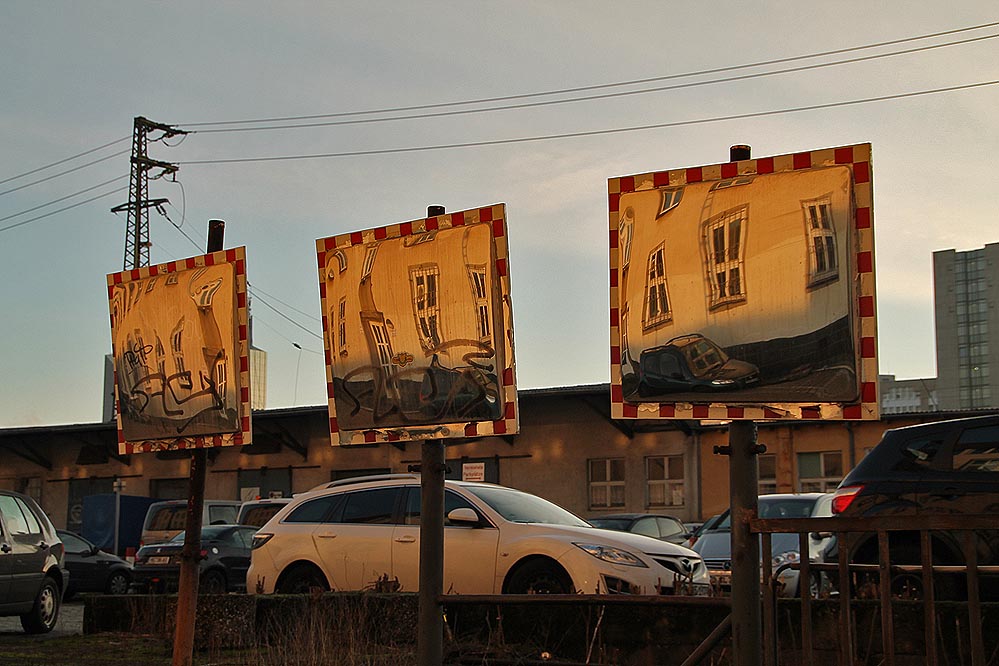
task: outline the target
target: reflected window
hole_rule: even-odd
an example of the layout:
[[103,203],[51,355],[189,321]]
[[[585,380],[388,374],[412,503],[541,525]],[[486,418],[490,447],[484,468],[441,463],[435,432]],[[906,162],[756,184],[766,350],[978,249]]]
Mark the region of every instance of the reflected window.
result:
[[410,268],[410,279],[415,317],[420,336],[421,345],[424,349],[429,351],[437,349],[441,343],[440,325],[439,286],[439,267],[435,264],[427,264]]
[[830,198],[826,197],[802,202],[802,207],[808,243],[809,267],[808,284],[812,286],[837,278],[838,272],[837,245]]
[[703,225],[702,240],[710,289],[710,299],[712,308],[730,303],[744,301],[746,297],[744,281],[745,251],[744,241],[748,219],[748,207],[742,206],[722,213],[710,219]]
[[477,334],[480,341],[486,341],[490,339],[491,331],[486,269],[485,266],[469,266],[468,271],[476,308],[476,324]]
[[649,254],[644,306],[643,327],[647,329],[667,322],[672,319],[666,276],[664,249],[664,244],[661,244]]

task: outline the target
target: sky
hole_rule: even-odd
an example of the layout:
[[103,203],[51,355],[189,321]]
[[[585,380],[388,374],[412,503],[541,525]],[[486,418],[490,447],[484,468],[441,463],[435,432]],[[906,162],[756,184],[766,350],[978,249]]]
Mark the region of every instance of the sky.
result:
[[[225,246],[246,246],[254,345],[268,352],[267,408],[327,403],[315,244],[318,238],[423,218],[432,203],[456,211],[498,203],[507,204],[517,381],[519,389],[609,382],[609,330],[607,181],[610,177],[725,162],[732,144],[749,144],[754,158],[867,142],[873,145],[875,250],[880,372],[904,378],[935,377],[931,253],[941,249],[972,249],[998,241],[996,155],[999,151],[999,9],[993,0],[819,3],[718,1],[713,3],[568,1],[530,2],[100,2],[0,2],[0,267],[0,427],[99,422],[102,417],[104,356],[112,350],[105,275],[123,270],[126,217],[109,209],[127,201],[130,137],[136,115],[190,131],[187,136],[148,144],[150,158],[180,164],[175,181],[153,180],[149,195],[170,202],[150,215],[151,264],[202,254],[210,218],[226,220]],[[282,124],[222,125],[236,120],[328,116],[296,123],[322,126],[231,132],[208,131]],[[951,35],[757,67],[742,66],[947,32]],[[515,99],[387,113],[331,117],[335,114],[448,104],[494,98]],[[518,96],[650,79],[657,81],[543,96]],[[872,56],[965,40],[976,41],[878,58]],[[981,86],[923,95],[911,93],[990,82]],[[217,162],[321,154],[324,158]],[[527,106],[582,96],[602,98]],[[809,70],[748,76],[803,66]],[[860,104],[840,103],[880,97],[893,98]],[[105,148],[50,166],[108,143]]]

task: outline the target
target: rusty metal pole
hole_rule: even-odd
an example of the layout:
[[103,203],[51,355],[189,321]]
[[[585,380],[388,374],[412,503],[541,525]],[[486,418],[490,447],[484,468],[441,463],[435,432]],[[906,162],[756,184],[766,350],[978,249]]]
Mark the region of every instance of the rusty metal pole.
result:
[[[443,609],[440,599],[443,593],[444,565],[444,482],[446,466],[444,441],[440,439],[427,439],[422,442],[421,469],[421,501],[418,615],[418,666],[441,666],[443,662]],[[428,217],[442,215],[446,210],[441,206],[428,206]]]
[[[185,538],[182,552],[178,592],[175,635],[172,666],[191,666],[193,662],[193,652],[195,632],[201,551],[201,534],[207,460],[205,448],[196,448],[192,453],[189,481],[188,501],[185,528]],[[223,250],[224,224],[223,220],[209,220],[208,253]]]
[[731,518],[732,627],[733,661],[736,666],[760,666],[762,654],[760,536],[751,532],[749,520],[758,516],[757,426],[753,421],[733,421],[729,427],[729,447]]
[[[729,448],[732,573],[732,631],[733,659],[735,666],[760,666],[762,657],[760,537],[750,531],[750,520],[758,515],[758,471],[756,455],[761,451],[757,444],[757,425],[751,421],[733,421],[729,427]],[[751,159],[751,148],[747,145],[732,145],[730,149],[729,162]]]

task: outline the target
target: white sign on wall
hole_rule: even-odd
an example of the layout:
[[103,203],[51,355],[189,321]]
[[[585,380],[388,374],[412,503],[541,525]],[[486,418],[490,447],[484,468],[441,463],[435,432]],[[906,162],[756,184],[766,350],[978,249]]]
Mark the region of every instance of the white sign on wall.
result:
[[485,482],[485,462],[475,462],[473,463],[462,463],[462,481]]

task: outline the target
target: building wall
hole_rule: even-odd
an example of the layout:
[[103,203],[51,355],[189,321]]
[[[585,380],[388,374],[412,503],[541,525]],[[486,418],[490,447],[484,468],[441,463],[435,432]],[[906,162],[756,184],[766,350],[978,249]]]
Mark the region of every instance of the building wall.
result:
[[[649,421],[612,421],[609,417],[609,386],[521,391],[521,433],[514,436],[448,441],[446,458],[453,473],[460,475],[463,460],[486,460],[498,471],[497,482],[540,495],[585,517],[609,513],[649,511],[646,460],[651,456],[682,456],[684,503],[651,511],[673,514],[684,520],[699,520],[724,510],[729,504],[728,457],[712,453],[714,447],[728,444],[727,426],[689,422]],[[116,479],[123,481],[125,495],[151,495],[159,487],[181,488],[180,497],[185,495],[190,460],[181,452],[147,453],[118,457],[114,424],[0,429],[0,487],[35,494],[58,528],[71,523],[70,488],[107,487]],[[334,478],[378,469],[401,474],[420,461],[421,443],[331,447],[325,406],[255,413],[253,445],[209,449],[205,496],[211,499],[240,499],[240,477],[260,478],[261,472],[289,477],[292,493],[303,492]],[[845,474],[878,441],[886,428],[954,417],[953,412],[888,416],[877,422],[806,422],[758,424],[758,441],[774,456],[777,492],[794,492],[800,488],[802,455],[829,454],[840,461],[840,475]],[[621,506],[595,508],[590,505],[589,462],[619,458],[624,472]]]

